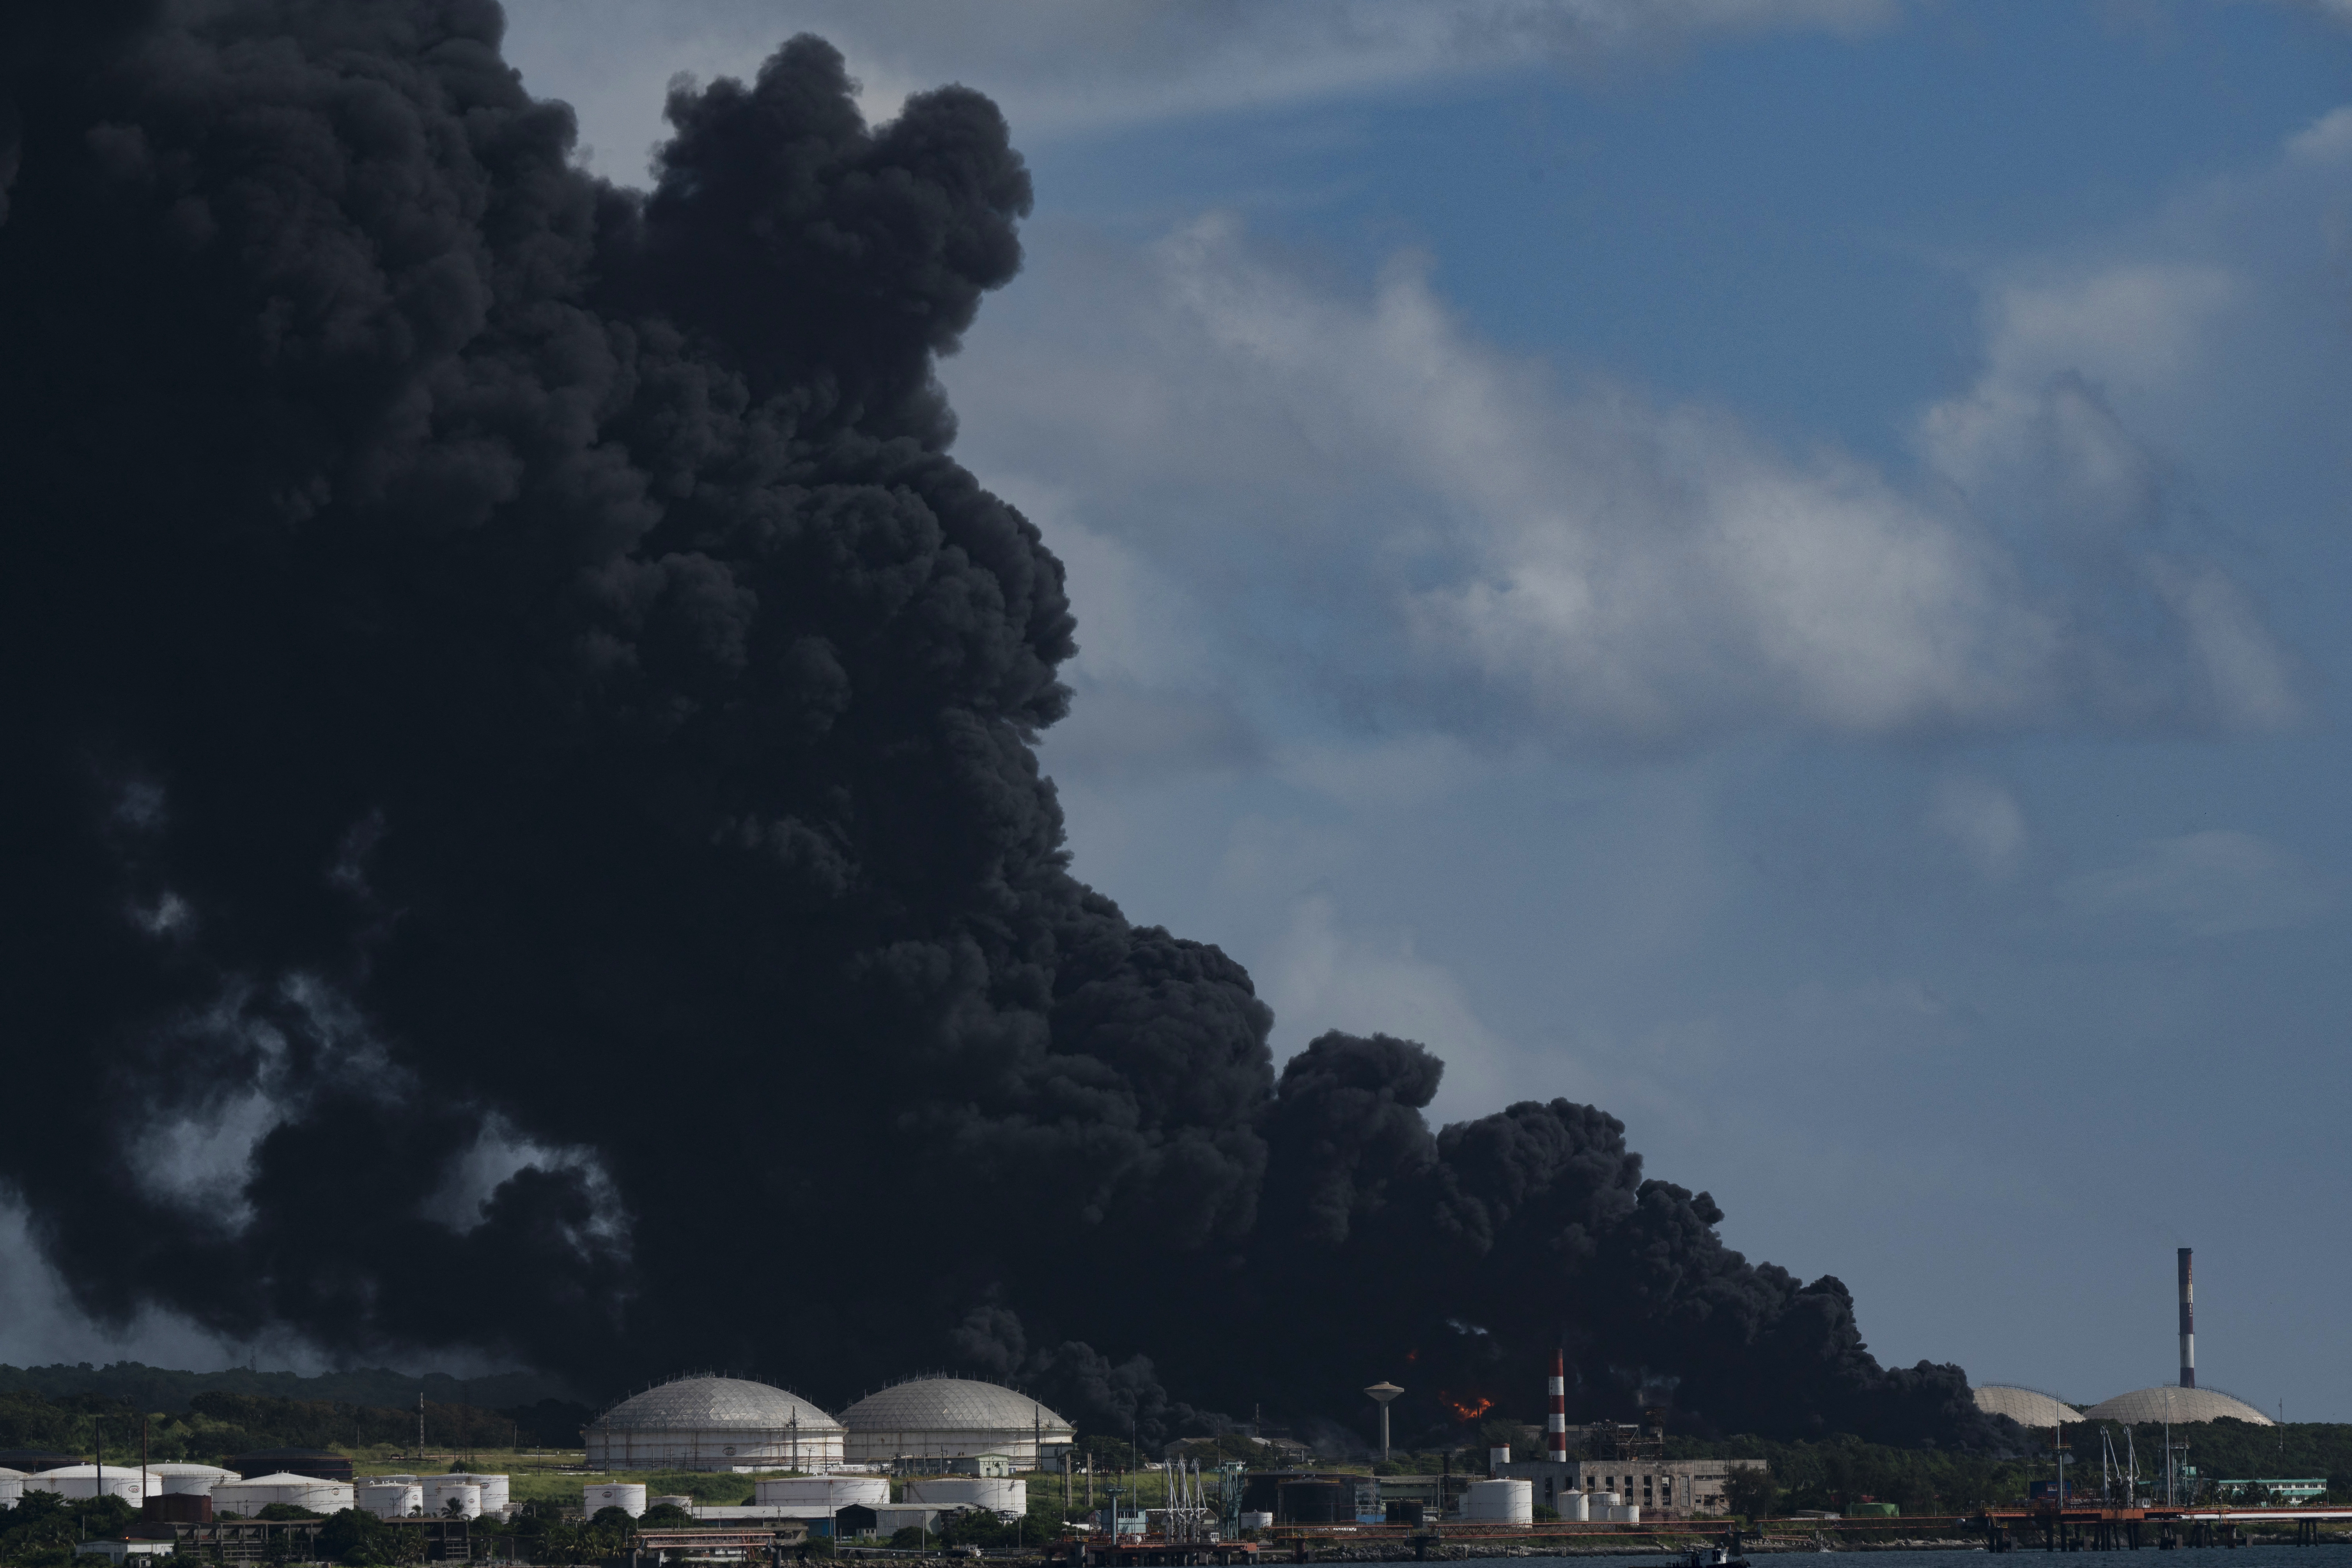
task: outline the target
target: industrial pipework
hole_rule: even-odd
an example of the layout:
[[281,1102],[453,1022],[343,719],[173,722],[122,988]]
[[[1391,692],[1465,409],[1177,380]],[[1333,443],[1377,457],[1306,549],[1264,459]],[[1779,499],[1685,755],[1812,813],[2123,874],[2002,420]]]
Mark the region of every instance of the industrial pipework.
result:
[[2179,1387],[2190,1388],[2196,1387],[2194,1354],[2193,1302],[2191,1249],[2184,1247],[2178,1249],[2179,1308],[2179,1325],[2180,1347]]

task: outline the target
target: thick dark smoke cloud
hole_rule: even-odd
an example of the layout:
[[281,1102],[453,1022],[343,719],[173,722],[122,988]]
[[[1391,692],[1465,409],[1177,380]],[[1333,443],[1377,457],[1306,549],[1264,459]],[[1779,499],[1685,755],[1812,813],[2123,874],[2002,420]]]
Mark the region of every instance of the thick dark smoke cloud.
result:
[[1879,1370],[1835,1280],[1808,1285],[1722,1249],[1710,1198],[1644,1178],[1614,1119],[1560,1101],[1430,1131],[1439,1063],[1415,1044],[1327,1035],[1275,1077],[1266,1008],[1221,952],[1129,921],[1073,877],[1033,738],[1063,714],[1075,627],[1059,566],[1031,525],[946,455],[954,427],[932,370],[1017,266],[1030,181],[992,103],[949,87],[868,127],[835,50],[799,37],[747,82],[677,90],[654,192],[619,192],[573,167],[572,114],[521,90],[488,0],[219,0],[180,5],[13,5],[0,40],[0,489],[5,528],[1,1051],[14,1109],[0,1170],[86,1309],[117,1320],[155,1301],[231,1337],[290,1327],[339,1354],[476,1344],[571,1375],[593,1393],[688,1364],[734,1364],[835,1399],[927,1364],[1018,1376],[1105,1427],[1170,1431],[1210,1407],[1355,1416],[1354,1389],[1383,1375],[1410,1385],[1409,1424],[1444,1426],[1444,1397],[1531,1415],[1550,1345],[1568,1343],[1586,1413],[1667,1399],[1692,1427],[1964,1437],[1972,1428],[1958,1369]]

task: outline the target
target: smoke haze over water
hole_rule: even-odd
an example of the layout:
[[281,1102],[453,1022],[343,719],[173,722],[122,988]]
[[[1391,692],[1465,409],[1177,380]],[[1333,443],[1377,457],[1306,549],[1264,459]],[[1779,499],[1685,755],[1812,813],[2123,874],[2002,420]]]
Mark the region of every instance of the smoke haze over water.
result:
[[1349,1415],[1364,1381],[1412,1365],[1399,1435],[1444,1424],[1443,1396],[1531,1409],[1550,1345],[1568,1344],[1580,1414],[1622,1414],[1661,1396],[1698,1428],[1963,1438],[1979,1430],[1958,1368],[1879,1369],[1835,1279],[1807,1284],[1722,1248],[1712,1198],[1646,1177],[1612,1117],[1559,1100],[1431,1130],[1439,1061],[1409,1041],[1326,1034],[1277,1072],[1250,977],[1217,949],[1134,923],[1074,877],[1032,741],[1064,714],[1076,622],[1039,532],[958,465],[934,364],[1018,267],[1029,176],[987,99],[949,87],[869,127],[828,44],[794,38],[750,81],[678,87],[651,193],[612,188],[573,166],[571,111],[523,93],[488,0],[17,6],[1,26],[0,479],[7,496],[5,1067],[24,1107],[0,1167],[83,1311],[117,1323],[158,1306],[232,1339],[291,1331],[334,1358],[462,1348],[564,1373],[595,1394],[685,1365],[738,1365],[834,1401],[927,1364],[1021,1380],[1085,1420],[1174,1430],[1197,1407]]

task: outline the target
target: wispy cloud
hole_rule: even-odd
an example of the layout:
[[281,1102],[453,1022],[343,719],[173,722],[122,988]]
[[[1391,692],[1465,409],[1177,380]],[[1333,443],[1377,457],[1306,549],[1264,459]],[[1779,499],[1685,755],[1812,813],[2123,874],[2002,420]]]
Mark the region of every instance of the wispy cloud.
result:
[[1349,95],[1535,66],[1600,67],[1613,59],[1650,56],[1715,37],[1789,29],[1853,32],[1884,24],[1903,9],[1896,0],[1336,0],[1312,5],[1261,5],[1244,0],[1008,0],[982,6],[945,0],[509,0],[509,51],[534,91],[573,102],[604,172],[626,182],[640,179],[646,152],[659,138],[662,90],[673,73],[747,75],[790,33],[815,31],[844,49],[861,82],[868,115],[888,117],[910,92],[957,80],[996,96],[1024,140]]
[[2059,885],[2061,901],[2085,917],[2152,919],[2191,937],[2214,937],[2303,926],[2326,917],[2336,909],[2338,896],[2327,882],[2287,852],[2254,835],[2232,830],[2211,830],[2148,841],[2124,862],[2079,876]]

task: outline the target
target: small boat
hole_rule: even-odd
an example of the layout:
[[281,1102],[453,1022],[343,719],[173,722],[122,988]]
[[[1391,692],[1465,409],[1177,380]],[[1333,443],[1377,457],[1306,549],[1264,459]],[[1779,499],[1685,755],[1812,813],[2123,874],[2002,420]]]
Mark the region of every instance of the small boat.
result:
[[1736,1556],[1730,1549],[1720,1544],[1694,1551],[1687,1556],[1687,1568],[1750,1568],[1748,1560],[1742,1556]]

